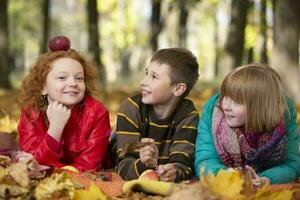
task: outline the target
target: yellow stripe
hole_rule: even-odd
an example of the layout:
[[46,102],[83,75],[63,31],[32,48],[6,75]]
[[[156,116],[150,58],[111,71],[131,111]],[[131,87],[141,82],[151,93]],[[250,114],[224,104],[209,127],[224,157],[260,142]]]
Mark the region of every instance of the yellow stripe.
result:
[[128,120],[134,127],[135,125],[135,128],[138,128],[138,125],[134,123],[134,121],[127,116],[125,115],[127,114],[121,113],[117,113],[117,115],[122,116]]
[[118,155],[120,151],[121,152],[123,148],[119,148],[117,151],[117,153]]
[[136,172],[137,176],[140,176],[139,172],[138,174],[137,166],[137,162],[141,159],[137,159],[134,164],[135,174]]
[[120,176],[120,173],[122,169],[126,164],[126,162],[124,163],[119,167],[118,168],[118,173]]
[[159,159],[168,159],[170,158],[166,156],[163,156],[159,157]]
[[139,111],[139,107],[138,104],[137,104],[130,98],[127,99],[134,105],[134,106],[138,108]]
[[180,128],[186,129],[190,129],[197,130],[197,128],[193,126],[183,126]]
[[188,116],[193,114],[197,114],[198,116],[198,112],[196,111],[192,111],[192,112],[188,114]]
[[172,163],[176,166],[177,166],[177,169],[181,169],[177,171],[181,171],[180,172],[183,173],[181,170],[183,169],[183,171],[184,169],[187,174],[191,172],[193,170],[191,168],[186,166],[186,168],[181,168],[183,167],[182,164],[183,163],[174,162],[176,163]]
[[178,170],[179,172],[179,176],[183,176],[183,172],[182,172],[181,168],[177,168],[180,170]]
[[168,125],[159,125],[152,122],[148,123],[153,126],[159,127],[162,128],[168,128],[170,126]]
[[[182,169],[180,168],[184,167],[182,165],[182,163],[176,162],[172,163],[176,166],[177,164],[178,168]],[[187,166],[185,166],[190,172],[191,170],[191,168]]]
[[[178,167],[178,165],[175,165],[179,163],[173,163],[176,168],[176,171],[178,171],[179,172],[179,176],[182,176],[183,175],[182,168],[181,167]],[[176,166],[177,166],[177,167]]]
[[[117,154],[119,154],[123,149],[124,148],[120,148],[117,150]],[[139,152],[139,150],[137,149],[135,150],[132,151],[134,152]]]
[[137,124],[136,123],[135,124],[133,120],[128,117],[128,116],[123,113],[118,113],[117,115],[121,116],[126,118],[128,122],[129,121],[135,128],[139,128]]
[[177,154],[182,154],[186,156],[186,157],[190,157],[187,153],[179,151],[173,151],[175,152],[171,152],[170,155]]
[[155,141],[155,144],[159,144],[158,145],[162,143],[169,143],[173,141],[174,140],[163,140],[160,142]]
[[185,143],[195,146],[195,144],[188,142],[190,141],[184,140],[176,140],[172,143],[174,144],[181,143]]
[[140,136],[140,133],[139,132],[135,132],[121,131],[116,131],[116,134],[119,135],[135,135]]

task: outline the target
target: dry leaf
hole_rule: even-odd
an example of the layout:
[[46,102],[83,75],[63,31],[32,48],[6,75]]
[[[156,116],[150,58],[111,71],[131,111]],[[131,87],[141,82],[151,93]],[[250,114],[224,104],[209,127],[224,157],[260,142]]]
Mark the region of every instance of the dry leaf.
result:
[[29,181],[30,181],[28,173],[27,166],[25,163],[16,163],[9,166],[8,171],[9,175],[13,178],[16,183],[23,187],[27,187],[29,185]]
[[17,121],[13,119],[9,118],[11,117],[5,113],[2,112],[4,111],[0,111],[2,116],[0,119],[0,131],[5,132],[12,132],[16,130],[17,125]]
[[8,173],[7,174],[7,169],[5,168],[0,168],[0,185],[4,179]]
[[0,165],[4,167],[6,167],[10,165],[11,164],[11,160],[10,157],[2,155],[0,155]]
[[2,184],[4,183],[0,184],[0,199],[9,199],[9,197],[15,197],[19,196],[24,195],[29,192],[29,190],[28,188],[20,187],[20,186],[4,184]]
[[50,177],[45,179],[38,184],[35,191],[35,196],[38,200],[41,199],[52,199],[56,196],[59,196],[59,198],[72,199],[74,195],[75,187],[75,185],[67,174],[63,172],[64,173],[55,173],[50,176]]
[[119,157],[122,158],[128,153],[136,150],[146,145],[147,144],[140,143],[142,142],[139,142],[135,143],[130,143],[125,146],[119,153]]

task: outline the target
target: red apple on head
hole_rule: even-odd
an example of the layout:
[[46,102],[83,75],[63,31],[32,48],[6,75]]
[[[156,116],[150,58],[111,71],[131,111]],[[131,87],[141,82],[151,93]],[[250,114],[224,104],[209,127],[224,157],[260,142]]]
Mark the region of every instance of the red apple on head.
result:
[[152,180],[159,181],[160,179],[156,171],[151,169],[149,169],[145,171],[139,176],[138,180],[139,179],[148,180]]
[[56,37],[55,37],[49,40],[48,46],[49,48],[52,52],[59,51],[66,51],[70,48],[71,44],[70,40],[67,37],[63,36],[58,36]]

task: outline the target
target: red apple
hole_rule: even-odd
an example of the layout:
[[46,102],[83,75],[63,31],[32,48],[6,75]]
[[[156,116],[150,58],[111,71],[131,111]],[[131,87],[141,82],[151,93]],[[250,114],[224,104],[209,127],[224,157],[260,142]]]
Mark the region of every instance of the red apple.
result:
[[139,176],[139,179],[148,180],[152,180],[159,181],[160,179],[156,171],[151,169],[149,169],[145,171]]
[[57,51],[66,51],[70,48],[71,44],[70,40],[67,37],[63,36],[58,36],[56,37],[55,37],[49,40],[48,46],[49,48],[52,52]]

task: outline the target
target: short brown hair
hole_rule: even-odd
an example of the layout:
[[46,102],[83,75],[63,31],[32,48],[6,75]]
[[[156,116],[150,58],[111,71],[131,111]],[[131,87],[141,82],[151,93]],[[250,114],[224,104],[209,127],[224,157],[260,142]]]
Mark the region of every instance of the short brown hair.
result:
[[164,49],[161,49],[155,52],[153,56],[150,61],[151,62],[156,62],[160,64],[165,64],[169,66],[171,70],[170,78],[172,83],[172,84],[179,83],[185,83],[187,86],[187,88],[183,95],[183,97],[187,96],[190,92],[194,85],[198,79],[198,70],[199,66],[196,58],[191,51],[188,50],[183,48],[168,48]]
[[71,58],[80,62],[83,67],[84,74],[84,78],[86,87],[85,95],[91,95],[95,88],[96,81],[98,77],[97,69],[94,64],[85,60],[78,52],[73,49],[68,49],[70,50],[64,51],[49,52],[39,56],[37,60],[33,65],[30,70],[28,74],[23,81],[22,85],[21,104],[22,107],[31,105],[35,110],[40,111],[45,111],[48,103],[42,96],[41,92],[43,89],[45,84],[46,78],[48,74],[51,69],[51,64],[56,60],[60,58]]
[[273,130],[279,123],[282,119],[287,106],[286,104],[285,93],[282,87],[280,77],[277,72],[270,67],[263,65],[251,64],[249,65],[241,66],[228,74],[222,83],[221,88],[221,101],[225,96],[229,97],[237,103],[246,105],[246,118],[245,127],[247,132],[264,132]]

